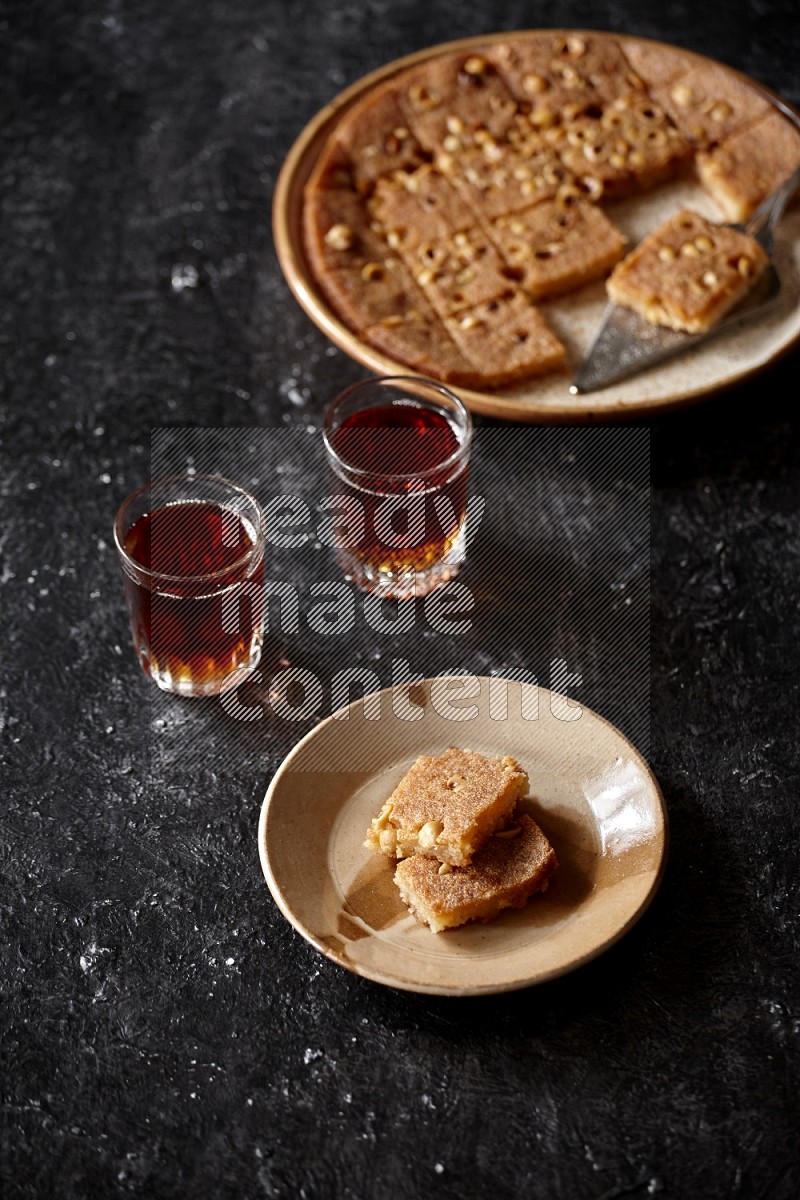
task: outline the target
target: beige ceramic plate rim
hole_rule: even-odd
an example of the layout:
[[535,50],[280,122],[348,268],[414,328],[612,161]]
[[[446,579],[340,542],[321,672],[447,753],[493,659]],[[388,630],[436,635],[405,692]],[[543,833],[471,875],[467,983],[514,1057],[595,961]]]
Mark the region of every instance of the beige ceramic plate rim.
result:
[[[552,969],[540,970],[531,975],[498,984],[488,983],[467,986],[433,985],[411,979],[397,971],[389,972],[369,969],[362,964],[344,961],[298,917],[283,890],[271,860],[266,836],[270,807],[284,777],[313,740],[336,720],[338,715],[347,711],[353,712],[363,707],[369,697],[364,696],[327,717],[306,734],[283,759],[269,784],[261,808],[258,827],[258,845],[261,868],[272,897],[284,917],[301,936],[333,963],[359,976],[396,989],[423,994],[455,996],[474,996],[504,993],[543,983],[570,973],[601,955],[623,937],[641,918],[649,907],[661,883],[666,865],[669,839],[668,815],[661,788],[649,765],[640,753],[617,728],[593,710],[582,705],[585,714],[605,727],[638,765],[651,787],[662,818],[661,832],[654,839],[658,855],[657,865],[652,874],[648,890],[636,907],[628,913],[626,919],[587,951]],[[391,686],[373,694],[384,698],[395,690]],[[550,691],[537,686],[540,696],[549,698]],[[422,681],[422,686],[428,687],[434,682],[433,677]],[[440,683],[454,677],[438,676],[435,681]],[[481,684],[489,684],[489,677],[477,677]]]
[[[335,97],[308,122],[293,144],[276,181],[272,211],[273,238],[278,260],[291,291],[308,316],[331,341],[355,361],[379,375],[408,374],[408,368],[362,342],[331,310],[313,280],[292,220],[295,191],[302,179],[308,149],[370,88],[406,68],[442,54],[524,34],[552,32],[542,28],[488,33],[437,44],[394,60],[355,81]],[[565,380],[563,403],[522,401],[504,395],[459,388],[459,395],[473,412],[508,420],[542,423],[582,423],[640,419],[682,407],[729,390],[762,373],[790,352],[800,341],[800,331],[789,338],[772,355],[716,383],[684,386],[669,396],[646,396],[632,404],[614,398],[568,395],[569,380]],[[762,94],[800,124],[800,114],[772,89],[722,62],[674,44],[617,32],[584,29],[573,32],[604,38],[619,38],[676,51],[706,65],[720,66]]]

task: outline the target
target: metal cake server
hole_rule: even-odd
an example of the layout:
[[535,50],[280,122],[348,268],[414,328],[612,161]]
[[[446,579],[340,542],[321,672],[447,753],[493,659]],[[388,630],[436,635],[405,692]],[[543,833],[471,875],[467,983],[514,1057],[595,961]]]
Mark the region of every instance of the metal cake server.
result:
[[[719,334],[732,325],[760,314],[775,302],[781,292],[781,280],[771,262],[749,292],[717,325],[702,333],[687,333],[651,324],[631,310],[609,301],[599,331],[569,391],[575,395],[594,391],[629,377]],[[800,184],[800,167],[756,209],[747,222],[731,226],[756,238],[772,259],[775,229],[789,201]]]

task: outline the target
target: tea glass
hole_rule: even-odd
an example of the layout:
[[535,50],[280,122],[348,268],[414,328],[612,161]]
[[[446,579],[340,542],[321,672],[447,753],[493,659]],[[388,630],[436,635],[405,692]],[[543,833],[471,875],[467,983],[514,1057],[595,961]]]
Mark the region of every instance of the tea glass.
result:
[[330,504],[338,562],[346,577],[364,590],[401,598],[424,595],[456,575],[464,559],[468,472],[472,434],[472,418],[461,400],[446,387],[426,378],[398,376],[367,380],[350,386],[333,401],[325,416],[323,431],[332,489]]
[[143,670],[163,690],[194,697],[214,695],[241,683],[258,665],[264,636],[264,540],[261,511],[256,499],[242,488],[221,476],[186,473],[151,481],[130,495],[117,511],[113,534],[122,570],[134,648]]

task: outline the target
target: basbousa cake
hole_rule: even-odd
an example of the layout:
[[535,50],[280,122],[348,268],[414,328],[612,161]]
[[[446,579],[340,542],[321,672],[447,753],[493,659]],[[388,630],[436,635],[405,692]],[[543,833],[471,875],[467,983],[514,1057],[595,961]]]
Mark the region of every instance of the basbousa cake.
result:
[[711,327],[742,298],[768,264],[767,254],[755,239],[729,226],[715,225],[691,210],[683,210],[671,218],[636,247],[634,251],[615,268],[607,283],[607,290],[612,300],[634,310],[651,323],[689,332],[703,332]]
[[528,777],[517,761],[509,756],[489,758],[471,750],[451,748],[438,756],[420,756],[399,783],[367,831],[366,845],[375,852],[401,859],[417,853],[454,866],[467,866],[479,849],[514,810],[517,802],[527,791]]
[[540,827],[527,814],[521,814],[506,828],[495,833],[467,866],[454,868],[419,855],[407,858],[398,864],[394,877],[402,898],[413,914],[435,932],[457,927],[471,921],[489,921],[506,909],[522,907],[532,896],[545,890],[557,865],[555,852]]
[[[539,306],[553,295],[578,288],[608,271],[622,254],[622,236],[597,205],[656,186],[695,163],[702,183],[730,218],[743,220],[800,162],[800,134],[759,91],[734,72],[691,53],[639,39],[561,30],[503,37],[465,50],[445,50],[377,85],[340,117],[305,190],[304,241],[311,270],[334,311],[355,334],[394,360],[448,382],[491,389],[564,368],[567,354]],[[543,240],[553,210],[568,213],[573,205],[576,229]],[[509,343],[490,314],[510,312],[518,339]],[[523,230],[512,238],[507,231],[514,220]],[[476,252],[470,262],[461,251],[469,246]]]

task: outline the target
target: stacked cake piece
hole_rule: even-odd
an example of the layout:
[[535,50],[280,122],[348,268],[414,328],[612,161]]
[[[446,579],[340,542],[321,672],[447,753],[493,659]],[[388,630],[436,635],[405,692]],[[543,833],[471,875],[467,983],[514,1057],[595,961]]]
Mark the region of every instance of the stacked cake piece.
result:
[[557,864],[555,853],[539,826],[525,813],[518,811],[518,804],[528,791],[528,776],[511,756],[488,758],[474,751],[451,748],[436,757],[421,756],[403,778],[369,827],[365,844],[375,852],[399,861],[394,877],[402,898],[414,915],[437,932],[475,920],[489,920],[507,907],[522,907],[533,894],[544,891]]

